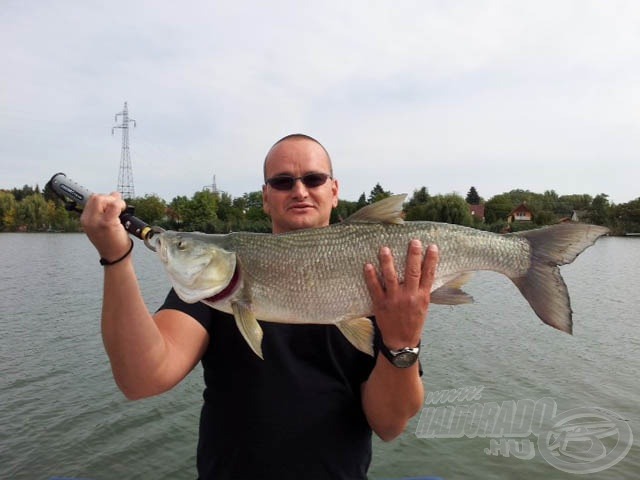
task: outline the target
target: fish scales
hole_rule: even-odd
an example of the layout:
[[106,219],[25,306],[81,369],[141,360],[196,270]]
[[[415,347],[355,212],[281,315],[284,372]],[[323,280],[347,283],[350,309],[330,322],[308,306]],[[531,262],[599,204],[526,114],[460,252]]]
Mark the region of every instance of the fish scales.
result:
[[[345,318],[345,312],[353,312],[354,316],[372,315],[372,307],[363,276],[363,268],[366,263],[377,264],[378,251],[382,245],[389,246],[393,253],[399,278],[403,279],[407,247],[410,240],[416,238],[421,240],[425,249],[430,244],[438,244],[441,259],[436,274],[433,291],[454,276],[467,271],[492,270],[511,276],[520,276],[528,270],[530,264],[528,244],[520,238],[500,236],[460,226],[430,222],[412,222],[400,225],[380,224],[338,224],[325,228],[299,231],[284,235],[261,235],[238,233],[231,234],[233,247],[241,266],[245,283],[252,293],[254,311],[258,319],[287,323],[335,323]],[[269,298],[268,306],[260,305],[259,298]]]

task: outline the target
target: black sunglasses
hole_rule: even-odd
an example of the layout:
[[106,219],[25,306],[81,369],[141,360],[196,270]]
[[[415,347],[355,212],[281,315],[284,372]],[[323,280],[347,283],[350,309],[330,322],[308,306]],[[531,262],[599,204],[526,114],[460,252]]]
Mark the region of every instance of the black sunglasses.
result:
[[293,189],[296,181],[299,180],[308,188],[315,188],[325,184],[327,180],[332,178],[331,175],[323,173],[310,173],[299,177],[295,177],[291,175],[277,175],[266,180],[266,183],[276,190],[285,191]]

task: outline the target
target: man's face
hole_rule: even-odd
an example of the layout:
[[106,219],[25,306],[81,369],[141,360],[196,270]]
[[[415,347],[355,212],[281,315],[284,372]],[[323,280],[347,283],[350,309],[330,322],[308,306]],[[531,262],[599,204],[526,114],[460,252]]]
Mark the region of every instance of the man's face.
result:
[[[328,179],[324,184],[317,187],[307,187],[298,179],[292,189],[284,191],[278,190],[267,184],[263,188],[263,209],[271,217],[273,233],[281,233],[298,229],[319,227],[328,225],[332,208],[338,205],[338,184],[336,180]],[[292,139],[283,141],[274,146],[268,155],[265,167],[267,180],[277,175],[290,175],[294,177],[299,177],[311,173],[331,174],[329,161],[322,147],[313,141],[305,139]]]

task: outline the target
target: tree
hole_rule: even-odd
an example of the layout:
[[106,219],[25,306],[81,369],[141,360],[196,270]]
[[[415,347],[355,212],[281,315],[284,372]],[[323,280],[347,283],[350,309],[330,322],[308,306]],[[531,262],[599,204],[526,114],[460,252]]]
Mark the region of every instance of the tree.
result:
[[49,224],[49,228],[53,230],[57,230],[66,231],[69,227],[69,212],[63,207],[53,200],[46,200],[47,210],[47,216]]
[[19,226],[24,226],[30,231],[36,231],[45,230],[48,226],[48,208],[43,196],[39,193],[35,193],[26,197],[18,203],[16,213],[16,224]]
[[15,188],[11,190],[11,192],[17,202],[21,202],[24,199],[36,193],[36,189],[35,191],[31,186],[25,184],[21,189],[19,189]]
[[624,204],[616,205],[614,208],[614,217],[617,222],[617,227],[616,229],[617,233],[627,233],[631,232],[636,233],[640,232],[640,198]]
[[218,219],[216,214],[217,206],[217,196],[209,190],[202,190],[195,193],[186,205],[185,211],[183,217],[186,230],[191,230],[205,232],[210,232],[215,230],[216,223]]
[[474,186],[471,186],[471,187],[467,194],[466,199],[466,203],[470,204],[471,205],[478,205],[481,203],[481,199],[479,195]]
[[255,192],[246,193],[242,196],[245,206],[245,223],[242,229],[257,232],[271,232],[271,225],[270,220],[263,208],[263,200],[261,191],[253,191]]
[[590,195],[586,194],[576,194],[572,195],[565,195],[559,197],[559,201],[564,204],[570,206],[571,210],[587,210],[590,206],[593,199]]
[[348,218],[353,213],[358,210],[358,206],[357,202],[349,201],[340,199],[336,208],[332,209],[330,219],[330,223],[335,223],[340,222]]
[[184,218],[188,208],[189,200],[186,196],[177,196],[171,201],[167,210],[167,216],[169,220],[171,228],[181,228],[184,221]]
[[462,197],[456,194],[449,194],[445,195],[437,195],[432,197],[425,203],[414,207],[407,213],[406,218],[409,221],[431,221],[448,223],[468,226],[472,225],[473,220],[466,202]]
[[139,218],[152,225],[156,225],[166,217],[167,213],[167,206],[164,200],[163,200],[158,196],[154,194],[148,194],[143,197],[139,197],[129,200],[130,204],[135,207],[135,215]]
[[609,223],[611,212],[611,206],[609,202],[607,194],[601,193],[594,198],[588,211],[588,215],[591,223],[599,225],[608,225]]
[[493,197],[485,203],[485,223],[490,224],[501,221],[506,221],[507,217],[514,207],[513,203],[508,194],[501,194]]
[[381,185],[378,182],[371,191],[368,199],[368,203],[371,204],[388,197],[392,195],[390,191],[385,191]]
[[17,202],[14,196],[11,192],[4,191],[0,191],[0,231],[12,231],[15,227]]
[[218,203],[217,215],[222,223],[222,230],[224,234],[232,231],[238,231],[242,228],[244,216],[244,207],[235,203],[233,198],[228,193],[221,193]]
[[407,206],[409,207],[413,207],[427,203],[431,197],[430,196],[426,187],[423,186],[419,189],[414,191],[412,196],[409,200]]
[[405,218],[409,221],[414,221],[426,219],[426,205],[430,202],[431,198],[426,187],[423,186],[419,189],[414,191],[405,208]]

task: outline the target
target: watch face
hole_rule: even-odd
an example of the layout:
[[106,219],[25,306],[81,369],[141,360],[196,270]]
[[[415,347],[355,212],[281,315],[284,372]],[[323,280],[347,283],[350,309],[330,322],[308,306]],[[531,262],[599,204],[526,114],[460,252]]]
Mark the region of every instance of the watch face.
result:
[[397,367],[401,368],[405,368],[409,367],[415,363],[419,355],[411,351],[404,351],[399,353],[394,357],[393,364]]

